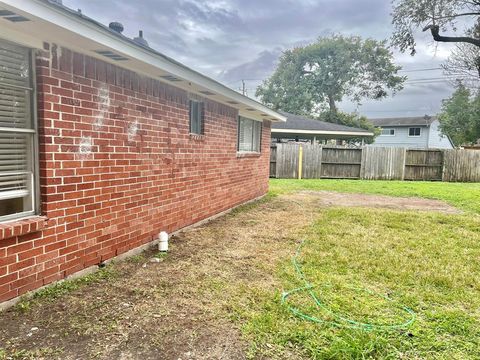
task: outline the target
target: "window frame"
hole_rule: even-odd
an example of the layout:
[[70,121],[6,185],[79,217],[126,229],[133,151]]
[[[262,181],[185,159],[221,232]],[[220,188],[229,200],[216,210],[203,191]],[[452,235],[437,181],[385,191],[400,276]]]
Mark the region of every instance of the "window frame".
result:
[[[193,99],[189,99],[189,133],[192,135],[204,135],[205,131],[205,103],[202,101],[197,100]],[[193,103],[197,104],[200,118],[199,121],[199,128],[198,132],[194,131],[193,120],[194,120],[193,115],[194,115],[193,110]]]
[[[239,115],[237,118],[237,153],[242,154],[261,154],[262,150],[262,142],[263,126],[263,122],[252,119]],[[240,149],[240,133],[241,135],[240,129],[242,121],[252,121],[252,127],[251,142],[252,146],[250,150],[246,150]],[[255,133],[256,123],[258,123],[258,151],[253,149],[257,148],[254,143]]]
[[[422,133],[422,128],[420,127],[409,127],[408,130],[408,136],[411,137],[421,137]],[[419,129],[418,135],[411,135],[411,130],[416,130],[414,129]]]
[[[385,128],[387,129],[382,128],[381,131],[381,132],[380,136],[385,137],[391,137],[396,136],[396,129],[394,128]],[[383,132],[385,131],[389,131],[389,134],[384,134]]]
[[[29,100],[29,113],[30,127],[26,129],[2,127],[0,129],[0,133],[23,134],[29,137],[27,154],[30,170],[27,174],[31,174],[30,185],[31,210],[0,216],[0,223],[10,222],[27,218],[40,214],[41,204],[39,174],[39,147],[38,124],[38,116],[37,112],[38,108],[37,99],[38,90],[36,84],[36,74],[35,57],[32,49],[4,39],[0,37],[0,42],[2,42],[19,48],[23,48],[26,52],[28,57],[29,71],[29,88],[17,87],[16,88],[25,90],[30,92]],[[14,88],[15,86],[4,84],[2,86]]]

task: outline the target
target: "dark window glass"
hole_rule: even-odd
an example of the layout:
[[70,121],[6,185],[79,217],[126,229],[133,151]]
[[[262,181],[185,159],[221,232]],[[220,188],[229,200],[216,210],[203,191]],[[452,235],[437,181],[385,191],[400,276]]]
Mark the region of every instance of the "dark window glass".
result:
[[421,135],[421,128],[417,127],[413,127],[415,128],[409,128],[409,136],[412,136],[417,137]]
[[190,100],[190,133],[195,134],[204,134],[204,104],[205,103],[193,100]]

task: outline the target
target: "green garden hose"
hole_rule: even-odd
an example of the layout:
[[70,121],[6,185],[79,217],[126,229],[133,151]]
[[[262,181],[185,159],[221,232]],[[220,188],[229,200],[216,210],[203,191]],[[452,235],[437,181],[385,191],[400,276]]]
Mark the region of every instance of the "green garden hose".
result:
[[[337,313],[331,309],[317,297],[314,291],[314,286],[310,283],[306,277],[298,260],[301,254],[302,250],[306,243],[306,240],[303,240],[297,249],[295,254],[292,259],[293,265],[298,276],[304,284],[304,286],[283,293],[281,299],[281,303],[285,305],[298,318],[311,322],[319,324],[325,324],[337,327],[356,329],[367,331],[388,331],[405,329],[411,326],[414,322],[416,318],[416,313],[411,309],[403,305],[399,305],[399,309],[403,310],[408,316],[408,320],[402,323],[397,323],[385,325],[361,322],[351,319]],[[308,293],[317,307],[328,314],[336,320],[333,321],[323,320],[311,315],[306,314],[292,305],[288,304],[287,299],[293,294],[303,292]],[[393,302],[390,297],[366,289],[352,288],[359,291],[364,291],[372,295],[376,295],[388,301]]]

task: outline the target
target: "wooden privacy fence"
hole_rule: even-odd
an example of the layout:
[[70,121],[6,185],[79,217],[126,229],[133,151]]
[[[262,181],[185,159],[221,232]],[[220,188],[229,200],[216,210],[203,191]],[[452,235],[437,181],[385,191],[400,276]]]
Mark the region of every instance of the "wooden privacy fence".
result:
[[[272,144],[270,171],[271,177],[290,179],[294,178],[315,179],[325,178],[344,179],[397,180],[436,181],[461,182],[480,182],[480,151],[466,150],[423,150],[400,148],[378,147],[349,148],[329,147],[307,144]],[[302,162],[300,167],[300,158]]]

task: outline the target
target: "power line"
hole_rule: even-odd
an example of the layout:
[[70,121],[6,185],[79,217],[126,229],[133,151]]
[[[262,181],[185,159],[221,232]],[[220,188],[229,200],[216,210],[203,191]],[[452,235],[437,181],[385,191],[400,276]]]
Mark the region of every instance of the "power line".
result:
[[[443,68],[439,67],[435,67],[437,68],[428,68],[408,69],[404,69],[398,71],[400,72],[419,72],[428,71],[443,70]],[[237,83],[243,81],[262,81],[266,79],[264,78],[244,78],[242,79],[238,79],[224,84],[227,85],[228,85]]]
[[[448,81],[460,79],[469,79],[469,77],[462,74],[457,74],[462,76],[448,75],[443,76],[445,77],[439,77],[423,78],[415,79],[417,78],[406,80],[405,83],[415,82],[422,81]],[[244,80],[239,80],[235,82],[241,82],[242,90],[246,81],[252,81],[263,80],[261,79],[242,79]],[[229,83],[226,84],[226,85],[235,83],[233,82]],[[251,90],[253,88],[247,88],[247,90]]]
[[407,83],[404,85],[409,86],[415,86],[433,84],[452,84],[452,81],[448,80],[438,80],[436,81],[429,81],[417,82]]
[[240,79],[233,81],[223,84],[226,85],[228,85],[226,86],[233,84],[244,81],[262,81],[265,79]]
[[[443,68],[439,67],[435,67],[437,68],[424,68],[399,70],[399,72],[411,73],[414,72],[423,72],[430,71],[443,70]],[[240,82],[253,81],[263,81],[266,79],[258,78],[246,78],[244,79],[240,79],[223,84],[229,86],[230,85],[235,84]],[[407,80],[408,83],[408,81],[421,80],[425,80],[423,79],[410,79],[412,80]],[[444,75],[447,77],[451,77],[456,75],[454,74],[452,75]],[[465,76],[464,75],[460,73],[457,74]],[[430,80],[430,78],[428,79],[424,79],[426,80]]]
[[404,69],[398,71],[401,72],[419,72],[428,71],[443,70],[443,68],[439,67],[435,68],[431,68],[417,69],[408,69],[404,70]]
[[464,78],[470,78],[467,76],[463,76],[465,75],[460,76],[456,76],[448,75],[450,76],[439,77],[421,78],[416,78],[407,80],[406,82],[419,81],[426,81],[443,80],[452,80]]
[[363,113],[392,113],[409,112],[424,112],[428,110],[424,109],[410,109],[406,110],[406,109],[404,110],[387,110],[383,111],[377,110],[362,110]]

